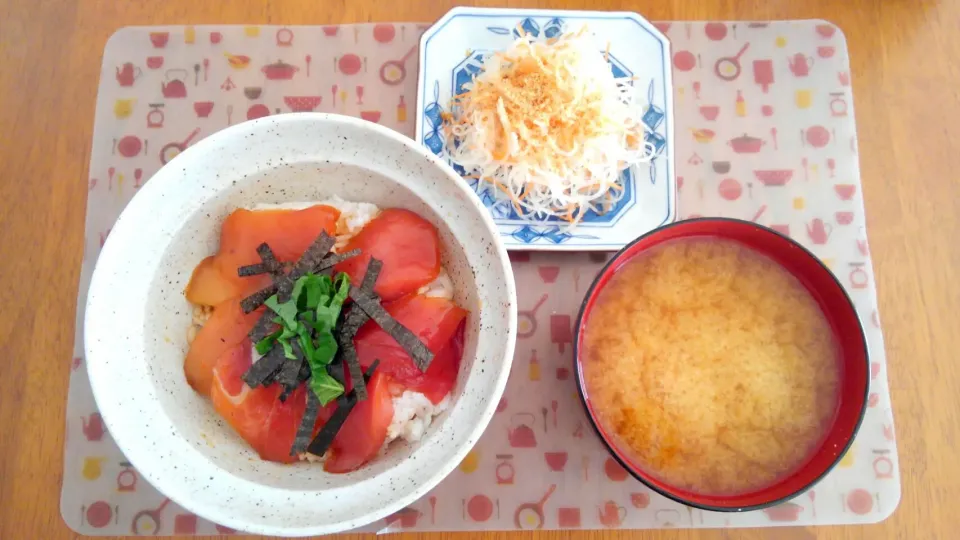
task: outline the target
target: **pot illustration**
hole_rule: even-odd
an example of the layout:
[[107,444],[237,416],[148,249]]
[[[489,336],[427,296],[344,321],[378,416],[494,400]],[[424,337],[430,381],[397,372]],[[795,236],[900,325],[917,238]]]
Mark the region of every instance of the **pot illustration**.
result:
[[771,508],[765,509],[763,511],[771,521],[778,522],[791,522],[799,520],[799,515],[803,508],[797,504],[788,502]]
[[598,520],[606,527],[618,527],[622,524],[627,512],[625,507],[617,505],[614,501],[608,500],[598,511]]
[[518,413],[512,416],[512,426],[508,432],[508,439],[511,447],[518,448],[532,448],[536,447],[537,443],[534,431],[532,426],[536,424],[536,417],[531,413]]
[[807,224],[807,231],[811,240],[815,244],[825,244],[827,241],[833,228],[818,217]]
[[735,153],[758,153],[765,142],[762,139],[745,135],[732,139],[728,143],[732,148]]
[[143,74],[139,67],[135,67],[132,63],[128,62],[119,67],[116,68],[116,78],[121,87],[128,87],[133,85],[135,80]]
[[789,70],[797,77],[804,77],[808,76],[814,62],[812,57],[803,55],[802,53],[798,53],[788,58]]
[[300,69],[297,67],[278,60],[277,62],[262,67],[261,71],[265,74],[267,79],[274,80],[287,80],[292,79],[294,75]]
[[82,418],[83,426],[83,431],[85,438],[89,441],[100,441],[105,433],[105,430],[102,418],[99,412],[95,412],[86,417]]
[[165,98],[185,98],[187,94],[185,81],[189,75],[186,69],[172,69],[166,71],[165,77],[165,81],[161,83],[161,89],[162,93]]

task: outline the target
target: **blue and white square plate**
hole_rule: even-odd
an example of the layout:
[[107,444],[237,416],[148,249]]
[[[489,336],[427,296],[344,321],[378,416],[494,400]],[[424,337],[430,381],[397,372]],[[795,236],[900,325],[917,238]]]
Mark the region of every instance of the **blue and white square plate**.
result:
[[617,250],[642,234],[673,221],[676,214],[676,186],[674,156],[673,92],[669,41],[650,22],[634,13],[542,10],[490,9],[462,7],[450,10],[421,37],[416,127],[416,139],[441,157],[446,157],[446,143],[440,114],[449,108],[451,99],[480,70],[487,54],[507,48],[519,35],[518,28],[537,37],[553,37],[568,29],[574,31],[585,25],[603,51],[609,43],[609,62],[616,77],[635,77],[635,83],[645,89],[650,105],[643,120],[654,133],[646,139],[662,149],[651,165],[643,164],[624,171],[625,196],[612,210],[602,215],[589,212],[574,230],[569,231],[564,222],[556,218],[534,221],[518,216],[509,201],[496,199],[491,186],[465,177],[491,212],[508,250]]

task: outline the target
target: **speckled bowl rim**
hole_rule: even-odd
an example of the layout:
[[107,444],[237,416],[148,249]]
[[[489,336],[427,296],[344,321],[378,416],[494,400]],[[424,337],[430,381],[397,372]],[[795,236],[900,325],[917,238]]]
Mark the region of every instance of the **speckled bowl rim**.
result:
[[[180,506],[216,523],[249,533],[288,536],[306,536],[336,533],[367,525],[398,511],[425,495],[458,465],[480,437],[494,415],[510,374],[517,329],[516,289],[509,258],[491,217],[475,194],[470,191],[451,167],[412,140],[388,128],[356,118],[324,113],[294,113],[267,117],[229,127],[210,136],[184,151],[156,174],[133,198],[120,215],[99,257],[91,280],[85,313],[84,336],[87,368],[94,396],[109,431],[125,456],[148,482]],[[223,483],[233,489],[267,491],[278,496],[297,492],[241,479],[220,468],[211,471],[202,467],[208,460],[200,455],[181,437],[163,435],[172,444],[168,451],[189,453],[190,461],[181,463],[178,476],[157,474],[154,457],[140,440],[152,439],[148,431],[159,432],[173,426],[157,403],[151,404],[165,425],[145,425],[144,418],[130,407],[124,408],[118,395],[131,390],[118,391],[111,385],[118,369],[109,365],[112,345],[119,339],[145,340],[143,325],[139,324],[139,335],[118,335],[113,324],[123,318],[144,321],[145,313],[117,313],[109,299],[117,295],[112,286],[122,266],[130,262],[124,255],[124,246],[132,242],[156,242],[165,251],[175,234],[155,232],[159,227],[136,231],[136,226],[151,215],[151,202],[176,190],[188,175],[184,173],[210,149],[251,132],[283,127],[291,122],[315,122],[363,129],[375,136],[398,142],[450,178],[462,193],[493,240],[495,267],[505,278],[503,286],[509,302],[506,333],[500,335],[502,357],[495,366],[499,370],[493,382],[494,394],[485,398],[464,391],[461,401],[471,395],[474,402],[471,422],[454,432],[453,450],[445,453],[447,460],[432,463],[427,476],[412,482],[413,488],[396,489],[377,510],[338,521],[300,527],[264,524],[250,520],[245,516],[220,514],[214,501],[219,496],[207,488],[198,489],[198,475],[215,479],[212,483]],[[421,442],[416,452],[431,450],[443,452],[449,441],[441,442],[435,438]],[[387,470],[380,475],[397,474],[409,457]],[[136,288],[149,288],[153,279],[142,279]],[[220,188],[226,189],[231,181],[223,179]],[[217,194],[211,194],[202,201],[207,204]],[[349,485],[332,491],[350,490]],[[146,350],[138,352],[141,358],[146,357]],[[147,269],[152,277],[157,268]],[[459,401],[451,411],[460,409]]]

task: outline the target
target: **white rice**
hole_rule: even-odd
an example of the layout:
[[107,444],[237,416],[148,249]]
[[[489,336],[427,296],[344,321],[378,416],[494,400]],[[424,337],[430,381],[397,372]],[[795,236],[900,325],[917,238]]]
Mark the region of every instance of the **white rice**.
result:
[[399,396],[393,397],[394,417],[388,429],[385,446],[398,438],[412,443],[419,442],[430,426],[434,418],[447,409],[449,405],[449,394],[442,399],[436,406],[422,393],[406,390]]

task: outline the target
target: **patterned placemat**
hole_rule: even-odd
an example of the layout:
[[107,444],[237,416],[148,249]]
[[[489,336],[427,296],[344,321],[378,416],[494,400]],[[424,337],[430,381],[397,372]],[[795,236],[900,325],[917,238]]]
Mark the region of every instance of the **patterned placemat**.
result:
[[[367,530],[475,530],[545,528],[633,528],[810,525],[876,522],[891,514],[900,499],[900,483],[885,360],[864,218],[846,43],[836,27],[820,21],[765,23],[659,23],[673,43],[677,136],[676,141],[680,216],[715,215],[751,219],[791,235],[823,258],[847,287],[866,326],[872,364],[869,408],[856,443],[837,468],[811,491],[774,509],[740,514],[721,514],[689,509],[652,493],[611,460],[585,419],[572,378],[573,321],[586,288],[607,257],[603,254],[512,253],[521,312],[514,370],[499,411],[482,439],[453,473],[423,500]],[[82,316],[89,279],[100,248],[121,209],[163,163],[197,140],[233,123],[267,114],[312,110],[361,116],[412,136],[414,121],[407,105],[414,102],[417,40],[426,24],[381,24],[316,27],[167,27],[122,29],[107,43],[101,74],[90,172],[86,232],[68,403],[61,511],[70,528],[87,535],[205,534],[229,531],[183,510],[145,483],[117,449],[96,410],[83,364]]]

